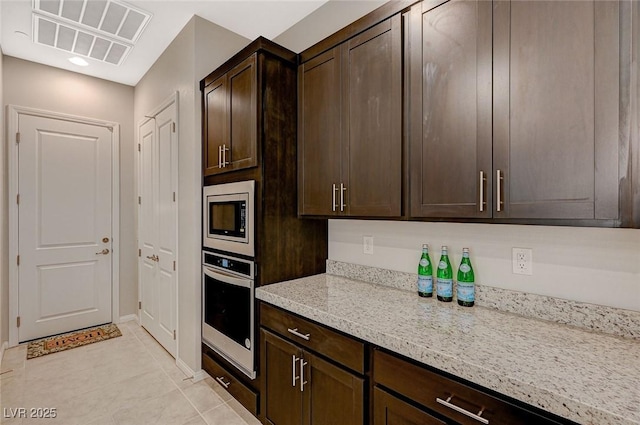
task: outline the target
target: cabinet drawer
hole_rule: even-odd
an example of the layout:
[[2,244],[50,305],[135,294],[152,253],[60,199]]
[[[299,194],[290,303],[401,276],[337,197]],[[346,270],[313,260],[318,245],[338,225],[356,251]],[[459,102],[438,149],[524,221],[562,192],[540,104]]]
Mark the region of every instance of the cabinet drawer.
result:
[[240,403],[256,417],[258,413],[258,393],[245,385],[210,357],[203,353],[202,358],[202,368],[219,383]]
[[363,343],[318,324],[313,323],[307,320],[267,304],[261,302],[260,313],[260,319],[261,325],[295,342],[299,345],[314,351],[327,357],[361,374],[365,373],[365,348]]
[[[477,425],[483,423],[511,425],[522,424],[532,424],[541,425],[567,423],[569,422],[558,422],[496,397],[389,354],[375,349],[373,363],[373,370],[374,380],[377,385],[381,385],[407,397],[433,411],[464,425]],[[460,412],[460,408],[480,418],[475,418]]]

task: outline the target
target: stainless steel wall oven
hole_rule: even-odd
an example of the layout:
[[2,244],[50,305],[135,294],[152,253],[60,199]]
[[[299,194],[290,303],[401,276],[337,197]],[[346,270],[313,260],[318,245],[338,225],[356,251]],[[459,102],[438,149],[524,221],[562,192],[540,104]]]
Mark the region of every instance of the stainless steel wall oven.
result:
[[203,251],[203,278],[202,332],[203,342],[253,380],[256,375],[255,369],[254,312],[254,262],[218,253]]

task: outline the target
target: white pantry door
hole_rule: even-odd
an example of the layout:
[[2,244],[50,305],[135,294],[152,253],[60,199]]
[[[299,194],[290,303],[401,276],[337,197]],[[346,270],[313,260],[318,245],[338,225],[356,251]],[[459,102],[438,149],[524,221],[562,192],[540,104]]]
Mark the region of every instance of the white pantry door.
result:
[[138,216],[139,234],[140,323],[175,358],[176,352],[177,280],[176,276],[177,260],[177,208],[176,197],[177,175],[177,144],[176,119],[177,110],[175,98],[152,118],[145,121],[139,128],[139,212]]
[[19,264],[17,268],[19,316],[18,338],[20,342],[110,322],[112,318],[112,149],[113,137],[112,130],[102,126],[26,114],[20,114],[17,121],[20,138],[18,145],[18,244]]

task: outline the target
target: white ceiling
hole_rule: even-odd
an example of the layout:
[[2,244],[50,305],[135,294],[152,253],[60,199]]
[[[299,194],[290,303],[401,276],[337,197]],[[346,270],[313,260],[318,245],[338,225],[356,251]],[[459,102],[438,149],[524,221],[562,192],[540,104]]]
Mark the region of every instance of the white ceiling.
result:
[[32,42],[32,14],[33,0],[0,0],[0,43],[3,53],[7,55],[133,86],[137,83],[190,19],[197,15],[251,40],[261,35],[271,40],[324,4],[328,0],[291,0],[287,1],[255,0],[250,1],[232,0],[221,1],[217,0],[132,0],[123,2],[136,8],[149,12],[152,16],[145,30],[122,64],[118,66],[88,58],[89,66],[85,67],[74,65],[67,60],[74,54]]

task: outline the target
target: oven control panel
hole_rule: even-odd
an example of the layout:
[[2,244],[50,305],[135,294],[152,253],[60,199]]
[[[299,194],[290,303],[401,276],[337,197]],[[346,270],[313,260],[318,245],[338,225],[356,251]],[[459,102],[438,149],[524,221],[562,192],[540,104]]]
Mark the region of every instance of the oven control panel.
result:
[[222,270],[253,279],[254,275],[254,263],[250,261],[210,252],[203,252],[203,264],[206,266],[212,267],[216,269]]

